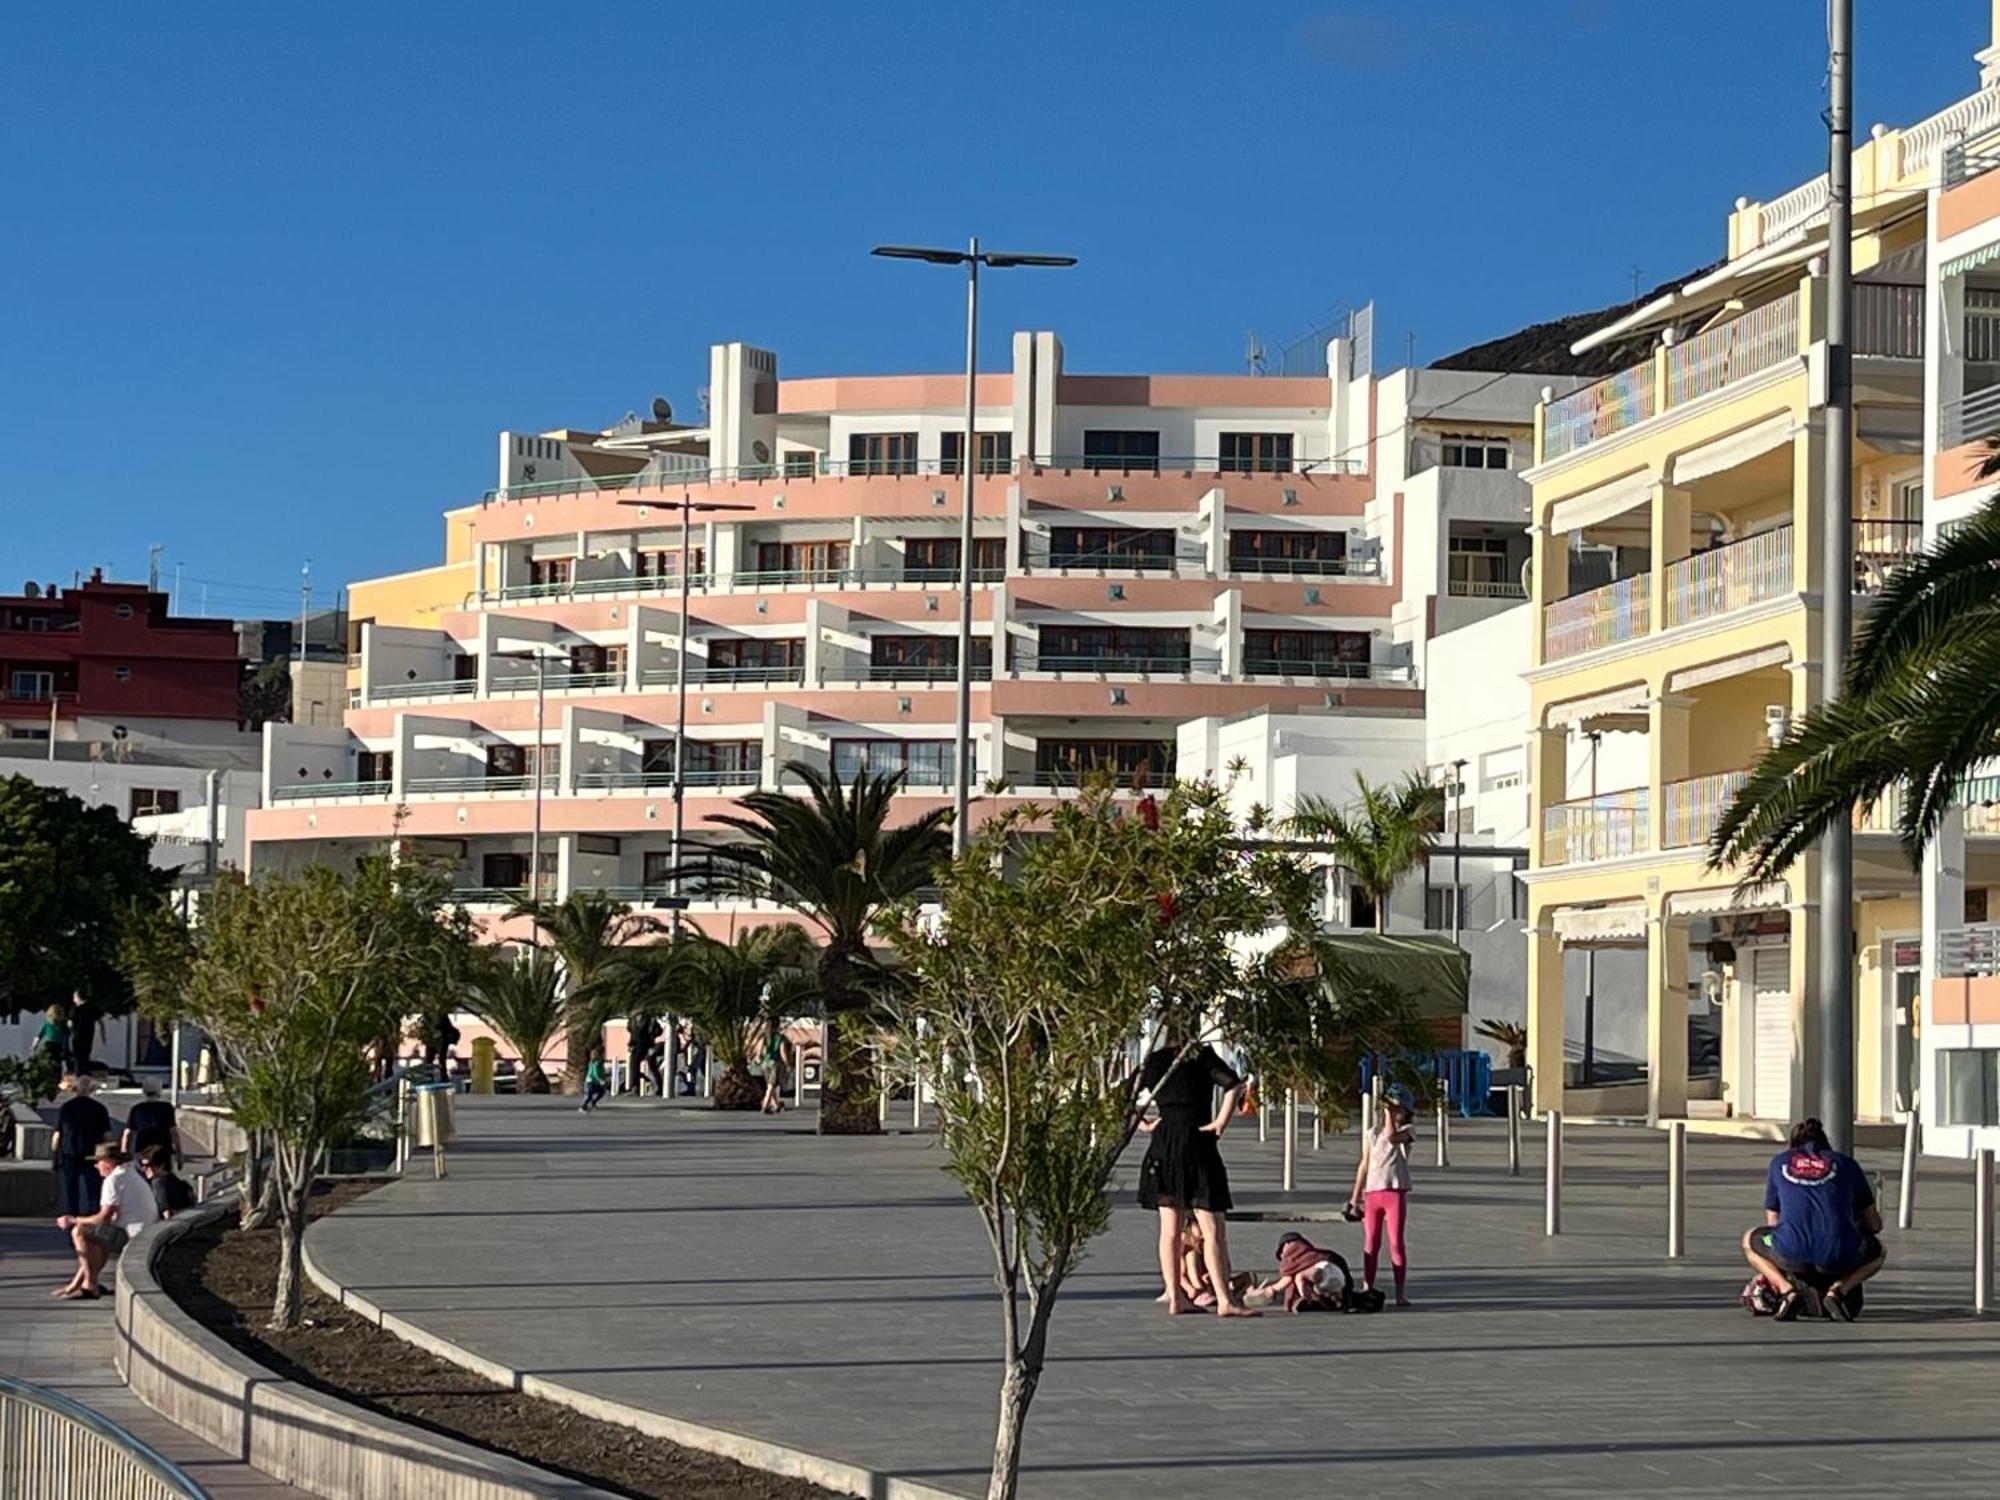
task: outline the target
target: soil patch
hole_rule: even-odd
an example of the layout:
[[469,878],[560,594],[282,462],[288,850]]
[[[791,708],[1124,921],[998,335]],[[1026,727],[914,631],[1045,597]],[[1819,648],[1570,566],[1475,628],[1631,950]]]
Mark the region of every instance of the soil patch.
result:
[[[285,1377],[394,1419],[473,1443],[620,1494],[654,1500],[831,1500],[833,1492],[581,1415],[561,1405],[501,1387],[381,1330],[308,1286],[301,1329],[280,1333],[266,1327],[275,1290],[278,1242],[276,1228],[243,1232],[227,1217],[183,1236],[168,1246],[159,1263],[160,1281],[181,1307],[230,1344]],[[381,1184],[347,1181],[321,1187],[314,1200],[312,1217],[334,1210]]]

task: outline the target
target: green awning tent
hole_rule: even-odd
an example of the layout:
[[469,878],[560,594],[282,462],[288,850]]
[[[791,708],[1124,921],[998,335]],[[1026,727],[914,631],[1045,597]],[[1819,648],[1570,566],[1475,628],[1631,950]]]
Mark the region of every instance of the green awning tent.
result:
[[1447,937],[1433,934],[1406,935],[1353,931],[1325,932],[1324,936],[1340,959],[1361,973],[1395,985],[1415,1001],[1418,1014],[1424,1021],[1462,1018],[1468,1011],[1470,956]]

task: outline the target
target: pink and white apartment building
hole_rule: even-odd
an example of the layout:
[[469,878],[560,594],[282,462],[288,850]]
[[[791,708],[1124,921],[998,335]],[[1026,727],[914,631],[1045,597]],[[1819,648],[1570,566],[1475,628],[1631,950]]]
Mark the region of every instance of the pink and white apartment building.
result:
[[[453,863],[469,904],[502,902],[539,879],[553,897],[594,887],[644,904],[667,891],[677,757],[683,768],[688,859],[719,833],[711,819],[747,789],[786,787],[785,763],[902,771],[911,812],[953,798],[963,376],[781,378],[772,352],[731,343],[713,348],[702,424],[630,418],[607,429],[500,434],[496,488],[447,514],[444,563],[353,587],[349,704],[341,727],[269,726],[264,807],[248,825],[252,869],[345,862],[395,836]],[[1271,709],[1369,718],[1422,716],[1421,635],[1518,603],[1528,498],[1509,457],[1527,449],[1540,377],[1422,369],[1375,378],[1349,338],[1331,339],[1323,375],[1071,375],[1054,333],[1016,333],[1011,368],[977,377],[973,650],[974,823],[1021,799],[1048,801],[1102,768],[1124,780],[1172,777],[1181,724]],[[739,904],[714,900],[692,879],[692,919],[725,928]],[[686,653],[685,742],[676,740],[680,654]],[[1483,470],[1461,485],[1423,478],[1437,467]],[[1405,517],[1404,489],[1426,496],[1420,524]],[[682,501],[694,508],[683,552]]]

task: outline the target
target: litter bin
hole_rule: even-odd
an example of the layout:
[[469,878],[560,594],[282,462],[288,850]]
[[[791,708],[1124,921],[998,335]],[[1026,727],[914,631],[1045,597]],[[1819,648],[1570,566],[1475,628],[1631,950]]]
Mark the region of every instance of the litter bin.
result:
[[496,1041],[490,1037],[481,1037],[473,1040],[471,1047],[471,1072],[469,1089],[472,1093],[490,1095],[495,1093],[496,1053]]
[[420,1084],[412,1090],[415,1107],[415,1146],[440,1148],[455,1140],[455,1084]]

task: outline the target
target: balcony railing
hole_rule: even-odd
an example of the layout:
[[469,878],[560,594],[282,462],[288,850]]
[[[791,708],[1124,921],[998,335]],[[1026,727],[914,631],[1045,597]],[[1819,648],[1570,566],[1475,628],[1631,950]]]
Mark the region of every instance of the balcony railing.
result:
[[1923,551],[1923,521],[1914,519],[1877,519],[1857,518],[1852,522],[1854,579],[1853,592],[1866,595],[1879,592],[1890,576]]
[[1666,377],[1666,408],[1679,406],[1762,371],[1799,353],[1799,296],[1796,292],[1751,310],[1667,348],[1665,355]]
[[1322,577],[1378,577],[1381,571],[1379,558],[1354,556],[1322,559],[1296,558],[1269,558],[1232,555],[1228,561],[1228,572],[1233,576]]
[[1414,681],[1414,669],[1406,664],[1366,662],[1342,662],[1298,660],[1259,656],[1246,658],[1243,670],[1244,677],[1295,677],[1405,683]]
[[[869,663],[863,670],[862,679],[872,683],[894,684],[899,683],[952,683],[957,680],[958,668],[952,664],[921,664]],[[974,662],[969,674],[972,681],[990,681],[992,674],[990,662]]]
[[1549,403],[1544,410],[1543,460],[1555,459],[1643,422],[1656,413],[1654,366],[1650,361],[1601,380]]
[[[462,905],[509,906],[528,897],[529,891],[526,885],[502,887],[480,886],[455,888],[452,893],[453,902]],[[544,876],[542,884],[544,899],[553,899],[555,882],[554,875]]]
[[579,672],[577,671],[547,672],[544,685],[535,673],[515,674],[492,680],[488,692],[492,695],[533,693],[540,690],[555,694],[580,692],[624,686],[625,674],[620,671]]
[[1545,612],[1544,660],[1555,661],[1635,639],[1647,632],[1650,590],[1649,575],[1639,574],[1551,604]]
[[1664,619],[1669,628],[1733,612],[1794,591],[1793,528],[1787,524],[1672,563],[1665,569]]
[[2000,383],[1964,395],[1956,400],[1945,404],[1941,411],[1941,445],[1946,448],[1956,447],[2000,432]]
[[1924,288],[1920,285],[1860,282],[1854,285],[1851,349],[1857,355],[1918,359],[1924,355]]
[[1186,676],[1199,673],[1214,674],[1220,671],[1220,657],[1213,653],[1190,653],[1179,655],[1111,654],[1093,655],[1071,654],[1046,654],[1024,650],[1017,655],[1014,665],[1016,671],[1097,674],[1140,674]]
[[1544,810],[1542,865],[1556,866],[1600,861],[1650,852],[1649,797],[1647,789],[1639,788],[1602,794],[1595,797],[1548,806]]
[[[584,772],[576,775],[577,790],[671,789],[675,782],[675,773],[670,770]],[[753,767],[745,769],[689,768],[681,782],[684,787],[757,786],[761,780],[761,768]]]
[[[798,684],[803,683],[804,669],[802,664],[789,665],[720,667],[714,666],[697,667],[689,665],[685,680],[691,685],[725,685]],[[672,687],[677,683],[675,668],[650,669],[642,674],[642,685]]]
[[1667,783],[1662,787],[1663,849],[1702,847],[1707,844],[1731,800],[1747,779],[1748,772],[1732,771]]
[[1180,561],[1176,556],[1146,553],[1124,553],[1112,551],[1070,552],[1051,551],[1044,565],[1048,568],[1108,572],[1125,571],[1158,572],[1174,571]]
[[2000,974],[2000,924],[1982,923],[1942,929],[1939,934],[1938,974],[1948,977],[1988,977]]
[[[413,795],[512,794],[532,790],[535,779],[533,775],[483,775],[411,778],[406,783],[406,793]],[[541,784],[545,791],[558,788],[557,773],[552,768],[542,773]]]
[[1448,596],[1453,597],[1483,599],[1523,600],[1527,597],[1525,586],[1517,580],[1452,579],[1448,581]]
[[1178,456],[1162,455],[1089,455],[1057,454],[1047,460],[1025,465],[1037,472],[1048,470],[1080,470],[1094,474],[1132,475],[1162,472],[1288,475],[1350,475],[1366,473],[1366,461],[1356,458],[1338,458],[1258,461],[1254,459],[1224,458],[1217,455]]
[[[528,601],[621,592],[677,593],[682,585],[679,576],[619,575],[610,577],[590,578],[559,582],[508,585],[498,592],[502,601]],[[689,587],[697,589],[707,588],[708,575],[698,572],[690,576]]]
[[387,780],[306,783],[272,786],[271,797],[272,802],[323,798],[362,799],[389,796],[393,784]]
[[476,679],[454,679],[444,680],[392,682],[369,687],[367,697],[375,701],[386,701],[428,697],[454,697],[475,695],[478,687]]

